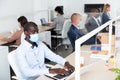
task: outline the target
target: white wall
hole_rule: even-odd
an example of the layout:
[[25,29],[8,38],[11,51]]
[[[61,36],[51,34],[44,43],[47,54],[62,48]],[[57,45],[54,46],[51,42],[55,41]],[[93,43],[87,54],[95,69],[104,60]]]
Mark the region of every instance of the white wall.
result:
[[33,5],[34,15],[34,21],[38,24],[42,24],[40,22],[40,18],[46,18],[47,21],[48,19],[48,0],[32,0],[34,1]]
[[0,14],[0,32],[8,31],[15,28],[18,28],[17,19],[19,16],[24,15],[28,18],[29,21],[34,21],[38,24],[40,24],[40,18],[45,17],[47,21],[48,19],[48,11],[46,10],[50,9],[52,13],[51,16],[53,19],[54,15],[54,9],[56,6],[60,6],[63,5],[64,7],[64,14],[65,12],[64,16],[67,18],[69,18],[70,17],[72,13],[76,12],[80,13],[84,13],[84,4],[91,4],[89,3],[93,4],[102,3],[107,3],[111,4],[111,11],[112,17],[114,17],[117,15],[115,14],[120,15],[117,13],[115,12],[119,12],[120,14],[120,9],[119,0],[114,0],[116,1],[110,0],[11,0],[13,1],[9,0],[0,0],[0,11],[1,9]]
[[13,1],[9,0],[0,0],[0,26],[1,30],[0,28],[0,33],[2,32],[9,31],[13,29],[16,29],[20,28],[18,26],[17,19],[18,17],[23,15],[26,16],[29,21],[33,21],[37,23],[38,24],[40,24],[40,18],[45,17],[47,21],[48,19],[48,1],[46,0],[11,0]]
[[111,4],[111,13],[112,17],[115,17],[116,15],[117,10],[120,8],[119,1],[120,0],[114,0],[116,1],[112,0],[48,0],[49,2],[49,7],[50,9],[54,9],[57,5],[63,5],[64,7],[65,18],[66,17],[70,17],[72,13],[77,12],[82,14],[83,12],[84,14],[84,4],[98,4],[103,3],[101,4],[107,3]]
[[19,16],[24,15],[27,17],[28,17],[29,21],[30,20],[33,18],[31,17],[32,13],[30,12],[33,12],[33,1],[31,0],[11,0],[13,1],[9,0],[0,0],[0,33],[6,31],[8,31],[12,29],[18,28],[17,19]]

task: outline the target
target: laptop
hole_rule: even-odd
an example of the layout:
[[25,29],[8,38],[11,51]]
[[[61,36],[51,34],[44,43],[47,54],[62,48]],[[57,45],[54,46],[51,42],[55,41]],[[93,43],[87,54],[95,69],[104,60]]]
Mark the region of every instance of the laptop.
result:
[[41,18],[40,21],[41,21],[41,25],[43,26],[47,25],[45,24],[47,23],[45,18]]
[[45,74],[45,76],[46,76],[53,79],[54,80],[65,80],[73,73],[75,72],[71,72],[69,70],[67,75],[54,74],[52,74],[48,73],[50,74]]

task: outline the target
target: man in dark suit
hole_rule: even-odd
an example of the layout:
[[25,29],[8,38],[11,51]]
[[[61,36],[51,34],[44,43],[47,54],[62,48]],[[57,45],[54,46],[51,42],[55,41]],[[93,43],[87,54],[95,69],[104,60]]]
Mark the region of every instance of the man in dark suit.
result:
[[[71,20],[72,24],[68,32],[68,36],[73,48],[73,52],[75,49],[75,40],[83,36],[85,34],[82,34],[79,30],[80,25],[81,27],[81,20],[82,18],[80,14],[76,13],[74,13],[73,15],[72,13]],[[93,37],[89,39],[85,42],[81,45],[86,44],[95,44],[95,42],[96,36],[93,36]],[[78,28],[78,26],[79,26],[79,27]]]
[[88,20],[86,24],[85,25],[88,32],[90,32],[95,29],[101,25],[101,19],[99,14],[99,10],[95,8],[94,7],[91,11],[91,15]]

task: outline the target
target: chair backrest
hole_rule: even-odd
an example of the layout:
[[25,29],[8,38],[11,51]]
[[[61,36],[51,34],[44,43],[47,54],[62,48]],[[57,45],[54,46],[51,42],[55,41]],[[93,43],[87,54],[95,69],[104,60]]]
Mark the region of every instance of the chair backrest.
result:
[[16,52],[15,50],[9,53],[8,54],[8,61],[9,63],[16,75],[18,80],[24,80],[20,71],[18,67],[18,65],[15,57],[17,56],[15,56]]
[[88,32],[85,25],[88,19],[88,15],[85,13],[83,14],[82,15],[82,26],[80,28],[81,33],[83,34],[87,34]]
[[82,29],[85,28],[85,24],[87,20],[88,16],[85,12],[83,15],[82,13],[82,28],[81,26]]
[[71,21],[72,20],[68,19],[64,21],[62,32],[62,38],[67,38],[67,32],[68,32],[71,25]]

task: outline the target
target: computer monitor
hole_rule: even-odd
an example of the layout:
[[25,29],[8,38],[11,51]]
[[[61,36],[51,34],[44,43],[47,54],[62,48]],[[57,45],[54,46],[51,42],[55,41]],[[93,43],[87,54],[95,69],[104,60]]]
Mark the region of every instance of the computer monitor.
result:
[[47,25],[45,24],[47,23],[45,18],[41,18],[40,21],[41,21],[41,25],[43,26]]
[[90,13],[91,11],[91,9],[95,8],[99,10],[99,12],[103,12],[104,4],[84,4],[84,12],[86,13]]

